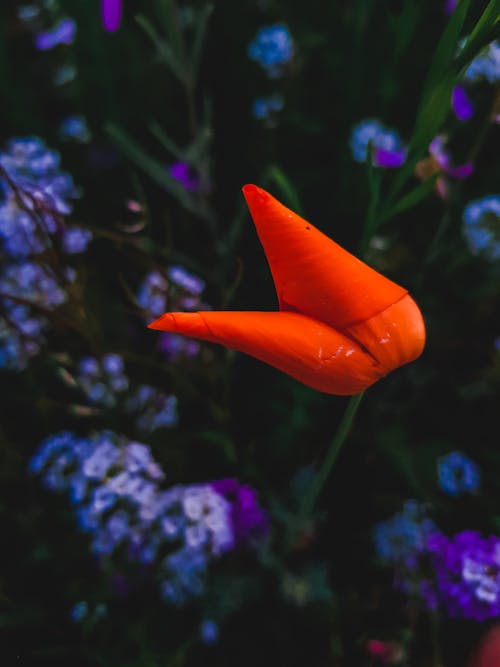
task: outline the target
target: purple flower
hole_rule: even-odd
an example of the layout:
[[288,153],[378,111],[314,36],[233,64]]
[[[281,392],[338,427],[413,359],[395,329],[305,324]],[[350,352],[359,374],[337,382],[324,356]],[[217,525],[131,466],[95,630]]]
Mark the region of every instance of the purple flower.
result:
[[444,9],[445,15],[449,16],[454,12],[457,5],[458,0],[445,0]]
[[385,150],[381,148],[374,148],[373,161],[375,166],[385,168],[396,168],[401,166],[406,161],[406,149],[403,148],[398,150]]
[[69,18],[61,20],[55,27],[47,31],[38,33],[35,37],[35,46],[37,49],[42,51],[49,50],[60,44],[72,44],[75,38],[77,26],[75,21]]
[[256,491],[247,485],[241,485],[237,479],[230,478],[212,482],[212,488],[224,497],[231,505],[231,520],[236,541],[239,546],[247,546],[257,540],[264,538],[268,532],[270,525],[268,515],[259,504]]
[[205,287],[205,283],[200,278],[189,273],[181,266],[176,266],[169,267],[168,276],[171,281],[191,294],[197,296],[201,295]]
[[172,361],[183,357],[188,358],[194,358],[199,354],[201,347],[198,341],[175,334],[169,333],[164,333],[159,338],[159,348],[171,362]]
[[385,127],[382,123],[376,119],[369,118],[362,121],[355,126],[352,131],[350,141],[350,146],[353,158],[359,162],[366,162],[370,150],[371,152],[373,165],[377,167],[386,168],[396,168],[402,165],[406,159],[407,151],[396,131]]
[[181,184],[184,188],[186,190],[190,192],[197,192],[200,188],[200,183],[199,179],[192,171],[189,165],[184,162],[175,162],[169,166],[169,170],[170,176]]
[[461,121],[465,121],[471,118],[474,114],[474,108],[470,99],[464,86],[458,85],[453,88],[452,95],[452,108],[457,118]]
[[433,534],[428,538],[427,547],[435,571],[439,600],[451,616],[460,616],[480,621],[500,615],[500,539],[494,535],[484,539],[479,533],[472,531],[464,531],[450,538],[438,533]]
[[466,163],[456,166],[452,164],[451,156],[446,147],[447,138],[443,135],[437,135],[432,141],[429,147],[429,152],[436,161],[439,166],[446,174],[452,178],[459,180],[463,180],[469,177],[474,171],[474,167],[473,163]]
[[122,16],[122,0],[101,0],[101,14],[104,27],[106,31],[112,33],[117,31],[120,27]]
[[64,251],[68,254],[78,254],[84,252],[87,248],[88,245],[93,238],[93,234],[88,230],[78,227],[71,227],[64,230],[62,238],[62,246]]

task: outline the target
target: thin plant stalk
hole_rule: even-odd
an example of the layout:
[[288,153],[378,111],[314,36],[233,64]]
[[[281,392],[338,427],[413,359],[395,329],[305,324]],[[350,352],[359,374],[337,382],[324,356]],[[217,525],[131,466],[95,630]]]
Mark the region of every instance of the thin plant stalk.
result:
[[318,499],[329,476],[342,446],[348,434],[362,399],[365,392],[362,392],[351,397],[345,411],[334,438],[331,443],[326,456],[319,471],[313,480],[309,488],[304,497],[301,509],[301,516],[308,516],[312,511]]

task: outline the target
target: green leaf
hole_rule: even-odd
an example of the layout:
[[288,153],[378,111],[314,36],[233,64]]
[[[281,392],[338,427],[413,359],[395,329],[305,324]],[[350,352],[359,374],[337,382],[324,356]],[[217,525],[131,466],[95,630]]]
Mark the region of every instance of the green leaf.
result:
[[205,40],[208,21],[214,9],[213,5],[209,3],[203,7],[199,13],[193,41],[191,57],[191,72],[192,80],[194,81],[198,72],[201,59],[201,56]]
[[455,59],[455,70],[459,75],[479,53],[483,48],[500,36],[500,0],[490,0],[483,13],[472,30],[462,48]]
[[448,20],[431,62],[430,68],[423,88],[424,101],[427,94],[432,94],[432,90],[439,81],[444,73],[447,72],[450,65],[456,52],[459,39],[468,10],[470,2],[470,0],[460,0],[456,8]]
[[411,142],[410,149],[418,156],[427,149],[427,146],[439,130],[449,113],[451,101],[452,91],[456,81],[456,77],[452,73],[448,72],[442,74],[441,78],[433,87],[425,97],[419,109]]
[[168,136],[160,125],[154,120],[149,126],[150,131],[165,149],[180,161],[187,161],[186,152],[182,149]]
[[120,129],[112,124],[106,125],[106,131],[112,139],[129,158],[162,187],[168,190],[179,202],[185,209],[202,219],[213,228],[213,218],[211,213],[202,203],[197,201],[189,192],[185,190],[181,184],[170,176],[165,165],[151,157],[146,153]]
[[156,48],[159,56],[171,70],[181,83],[185,84],[190,79],[183,64],[169,44],[165,39],[161,38],[148,19],[142,15],[136,17],[137,23],[141,26]]
[[435,184],[439,174],[434,174],[429,178],[405,195],[392,207],[386,212],[382,211],[378,217],[378,222],[385,222],[397,215],[415,206],[423,200],[429,193],[433,191]]
[[299,197],[293,185],[282,169],[276,165],[270,165],[265,175],[264,180],[273,181],[275,182],[282,192],[286,201],[291,209],[293,209],[296,213],[300,214],[302,208]]

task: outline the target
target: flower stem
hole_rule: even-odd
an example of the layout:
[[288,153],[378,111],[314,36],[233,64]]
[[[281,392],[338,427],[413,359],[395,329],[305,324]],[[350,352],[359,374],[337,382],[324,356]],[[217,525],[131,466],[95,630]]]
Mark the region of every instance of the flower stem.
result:
[[327,454],[319,471],[313,480],[309,488],[304,497],[300,514],[305,517],[311,513],[322,490],[328,478],[341,448],[346,438],[355,416],[363,396],[364,392],[351,397],[333,440],[328,450]]

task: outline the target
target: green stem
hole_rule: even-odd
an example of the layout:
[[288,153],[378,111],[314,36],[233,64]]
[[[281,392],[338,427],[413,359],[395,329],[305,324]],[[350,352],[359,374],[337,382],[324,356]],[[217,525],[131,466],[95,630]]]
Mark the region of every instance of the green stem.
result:
[[301,509],[301,515],[306,516],[311,513],[322,490],[329,476],[337,457],[349,431],[363,396],[364,392],[351,397],[333,440],[321,467],[304,497]]

